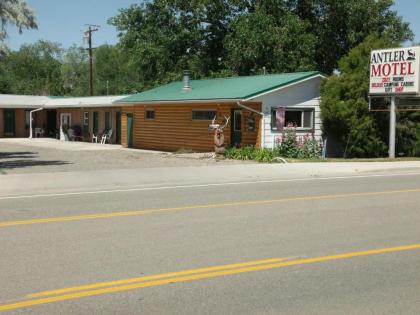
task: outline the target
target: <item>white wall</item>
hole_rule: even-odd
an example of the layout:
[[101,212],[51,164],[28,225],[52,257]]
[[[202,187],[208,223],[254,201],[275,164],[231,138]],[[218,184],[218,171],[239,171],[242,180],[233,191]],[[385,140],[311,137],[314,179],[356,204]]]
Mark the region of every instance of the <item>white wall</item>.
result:
[[[271,109],[279,107],[294,108],[307,108],[314,109],[315,118],[314,125],[315,136],[318,140],[322,140],[322,123],[320,117],[320,85],[322,80],[322,76],[319,76],[293,85],[288,87],[283,88],[258,97],[251,100],[262,102],[262,110],[264,114],[264,128],[262,132],[263,139],[262,143],[264,147],[270,148],[274,147],[276,137],[281,137],[282,132],[271,130]],[[300,131],[298,130],[296,135],[301,136],[307,134],[307,131]]]

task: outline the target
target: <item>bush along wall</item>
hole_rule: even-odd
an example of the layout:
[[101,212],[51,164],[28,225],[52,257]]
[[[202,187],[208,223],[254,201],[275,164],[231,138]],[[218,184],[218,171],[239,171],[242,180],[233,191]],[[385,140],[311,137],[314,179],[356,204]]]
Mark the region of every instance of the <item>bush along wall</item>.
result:
[[281,139],[283,140],[277,141],[274,149],[264,148],[257,148],[253,146],[248,146],[240,148],[228,148],[225,152],[225,157],[230,159],[245,160],[255,160],[255,161],[268,163],[277,161],[277,158],[306,159],[319,159],[322,155],[322,144],[314,138],[313,131],[310,132],[303,136],[297,136],[295,127],[289,127],[284,130]]

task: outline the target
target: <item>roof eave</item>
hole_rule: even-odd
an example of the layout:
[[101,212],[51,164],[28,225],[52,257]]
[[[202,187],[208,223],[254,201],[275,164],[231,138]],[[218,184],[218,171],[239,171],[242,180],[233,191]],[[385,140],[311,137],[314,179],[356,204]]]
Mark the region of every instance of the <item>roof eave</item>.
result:
[[303,78],[295,79],[297,80],[290,81],[287,83],[276,86],[257,93],[251,94],[244,97],[244,101],[250,101],[257,98],[273,92],[278,91],[303,82],[319,77],[325,79],[326,77],[320,73],[318,72],[319,73],[314,73],[307,76]]

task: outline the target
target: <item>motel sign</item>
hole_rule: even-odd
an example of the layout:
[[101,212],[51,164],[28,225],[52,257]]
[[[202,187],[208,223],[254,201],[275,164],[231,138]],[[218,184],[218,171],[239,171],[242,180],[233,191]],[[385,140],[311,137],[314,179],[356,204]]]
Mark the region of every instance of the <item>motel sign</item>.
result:
[[369,91],[371,95],[379,94],[380,95],[418,94],[419,94],[420,65],[419,61],[420,55],[420,47],[408,47],[404,48],[401,48],[378,50],[371,51],[370,76],[370,87]]

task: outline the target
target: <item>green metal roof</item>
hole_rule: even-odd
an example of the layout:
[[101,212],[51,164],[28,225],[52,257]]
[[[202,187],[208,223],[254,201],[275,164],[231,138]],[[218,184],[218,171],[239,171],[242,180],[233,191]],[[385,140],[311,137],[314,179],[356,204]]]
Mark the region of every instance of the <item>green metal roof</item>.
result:
[[119,100],[115,103],[143,103],[152,102],[206,100],[230,99],[235,100],[239,100],[248,99],[265,92],[306,79],[320,75],[320,72],[314,71],[309,72],[303,72],[263,75],[223,78],[196,80],[190,80],[191,89],[187,91],[183,91],[183,85],[182,80],[165,85],[140,93],[135,94]]

